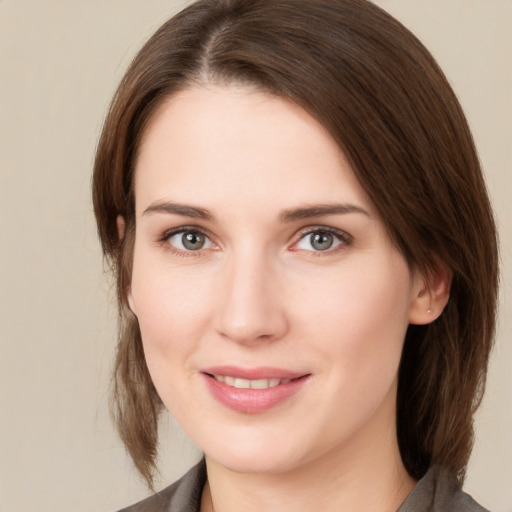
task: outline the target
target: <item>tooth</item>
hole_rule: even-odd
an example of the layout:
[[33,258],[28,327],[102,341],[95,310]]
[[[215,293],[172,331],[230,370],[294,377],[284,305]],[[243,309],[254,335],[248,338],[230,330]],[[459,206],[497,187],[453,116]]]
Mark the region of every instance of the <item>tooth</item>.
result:
[[233,387],[234,385],[235,387],[235,380],[237,380],[233,377],[227,376],[224,377],[224,382],[228,385]]
[[246,389],[251,387],[251,381],[246,379],[236,378],[234,382],[234,387],[237,388]]
[[265,379],[260,379],[258,380],[252,380],[251,383],[251,388],[254,389],[265,389],[269,387],[269,380]]
[[229,386],[234,387],[240,389],[265,389],[275,387],[281,384],[289,383],[293,379],[260,379],[252,380],[237,378],[230,376],[214,375],[214,377],[217,381],[225,383]]

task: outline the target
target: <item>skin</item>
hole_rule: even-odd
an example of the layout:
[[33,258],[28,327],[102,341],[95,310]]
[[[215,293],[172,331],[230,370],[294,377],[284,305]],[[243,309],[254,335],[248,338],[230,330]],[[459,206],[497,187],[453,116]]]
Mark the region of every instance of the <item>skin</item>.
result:
[[[149,371],[164,404],[206,456],[209,480],[203,494],[202,510],[230,511],[395,510],[414,486],[401,461],[396,440],[395,409],[398,367],[408,323],[428,323],[440,314],[447,298],[449,283],[441,277],[429,283],[410,269],[391,241],[375,208],[358,182],[346,158],[320,124],[294,103],[252,89],[232,86],[196,86],[167,99],[147,126],[138,154],[135,177],[136,231],[132,281],[128,301],[139,321]],[[235,411],[218,402],[207,389],[203,370],[216,364],[250,368],[271,366],[310,375],[297,393],[272,408],[258,413]],[[313,206],[342,204],[346,210],[341,212],[284,219],[284,213]],[[192,229],[205,235],[203,248],[193,251],[183,246],[183,233]],[[312,229],[332,242],[332,247],[320,251],[311,241]],[[176,204],[200,208],[209,215],[199,218]]]

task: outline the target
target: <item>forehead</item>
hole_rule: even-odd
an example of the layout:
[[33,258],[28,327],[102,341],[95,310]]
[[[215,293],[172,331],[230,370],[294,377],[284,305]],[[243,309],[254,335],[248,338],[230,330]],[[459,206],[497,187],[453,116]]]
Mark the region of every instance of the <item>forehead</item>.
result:
[[302,108],[289,100],[245,87],[198,86],[180,92],[166,100],[160,107],[149,122],[142,139],[136,164],[135,186],[137,210],[150,201],[168,199],[167,195],[181,195],[177,199],[206,205],[218,198],[248,205],[256,198],[270,201],[279,199],[283,203],[340,201],[363,202],[369,207],[369,201],[343,153],[322,125]]

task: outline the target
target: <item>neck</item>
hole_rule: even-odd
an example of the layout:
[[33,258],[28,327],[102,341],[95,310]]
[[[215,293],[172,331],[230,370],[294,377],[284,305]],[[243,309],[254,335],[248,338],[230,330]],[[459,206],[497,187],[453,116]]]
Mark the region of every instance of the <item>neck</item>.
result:
[[393,512],[397,510],[416,483],[408,474],[401,460],[394,429],[385,433],[379,432],[370,446],[366,441],[361,445],[354,439],[349,449],[341,447],[285,473],[271,474],[251,474],[234,472],[207,457],[208,482],[204,489],[201,512],[237,512],[241,510],[252,512],[264,510],[268,512],[309,512],[316,509],[326,512],[347,510],[353,512]]

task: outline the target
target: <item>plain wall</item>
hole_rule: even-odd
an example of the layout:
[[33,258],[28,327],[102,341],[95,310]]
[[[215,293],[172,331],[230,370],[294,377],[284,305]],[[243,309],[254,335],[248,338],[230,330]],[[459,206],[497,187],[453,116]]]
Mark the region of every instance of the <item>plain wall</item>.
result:
[[[0,512],[113,511],[149,494],[135,474],[109,421],[106,393],[115,342],[115,312],[109,279],[105,276],[95,230],[90,197],[90,178],[94,151],[105,112],[117,82],[141,43],[185,2],[164,0],[0,0],[0,330],[1,336],[0,353]],[[512,4],[511,0],[379,0],[381,5],[416,33],[439,60],[466,110],[480,153],[500,226],[502,258],[501,312],[497,344],[491,364],[487,393],[476,420],[477,439],[465,489],[494,512],[512,512],[512,314],[512,100],[511,48]],[[169,418],[163,425],[161,486],[178,477],[199,455]]]

